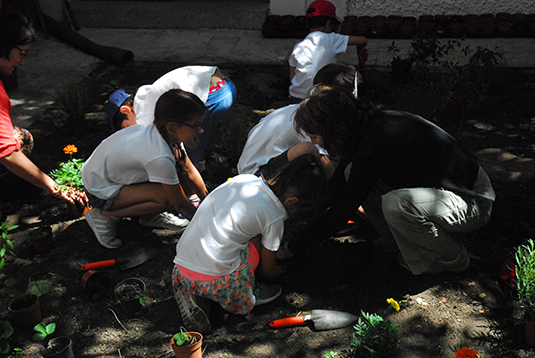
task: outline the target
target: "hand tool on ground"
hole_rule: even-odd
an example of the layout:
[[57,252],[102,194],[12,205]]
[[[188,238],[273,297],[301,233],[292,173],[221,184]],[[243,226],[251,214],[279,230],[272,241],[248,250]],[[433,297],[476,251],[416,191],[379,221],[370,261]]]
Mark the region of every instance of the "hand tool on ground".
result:
[[86,264],[81,267],[82,270],[86,271],[86,270],[103,268],[110,267],[118,265],[122,265],[120,268],[123,270],[129,269],[140,265],[150,260],[156,255],[157,251],[155,248],[149,247],[137,247],[126,253],[123,256],[112,259],[95,262]]
[[311,321],[315,330],[327,330],[343,328],[355,323],[358,319],[358,317],[352,314],[345,312],[329,310],[313,310],[308,313],[302,315],[274,320],[269,324],[273,328],[279,328],[297,326],[306,324],[306,322]]

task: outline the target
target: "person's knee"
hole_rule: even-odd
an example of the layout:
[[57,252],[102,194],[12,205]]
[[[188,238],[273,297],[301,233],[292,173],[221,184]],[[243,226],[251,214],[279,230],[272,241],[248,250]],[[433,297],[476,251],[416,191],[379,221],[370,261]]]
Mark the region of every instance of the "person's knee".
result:
[[381,206],[385,220],[389,223],[397,221],[406,216],[406,212],[404,209],[406,206],[406,200],[402,197],[398,195],[395,191],[391,191],[391,192],[384,194],[381,199]]

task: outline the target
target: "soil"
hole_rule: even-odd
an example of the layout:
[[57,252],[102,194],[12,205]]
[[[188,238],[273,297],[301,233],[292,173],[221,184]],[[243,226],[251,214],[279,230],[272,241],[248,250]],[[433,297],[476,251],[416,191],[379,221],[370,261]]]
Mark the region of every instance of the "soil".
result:
[[[336,352],[338,357],[351,357],[349,346],[354,331],[353,327],[317,332],[310,325],[291,328],[270,329],[269,322],[315,309],[338,310],[360,315],[361,311],[379,314],[395,323],[399,329],[400,341],[391,356],[400,358],[429,357],[454,357],[454,349],[466,346],[477,350],[480,357],[533,357],[535,349],[525,344],[522,311],[516,304],[514,291],[497,274],[503,262],[512,261],[512,251],[535,233],[535,190],[533,175],[503,176],[498,170],[490,174],[497,196],[492,219],[485,227],[461,238],[470,252],[471,266],[466,272],[415,276],[398,266],[395,254],[376,251],[372,242],[379,236],[368,222],[357,220],[357,229],[348,235],[327,240],[315,256],[304,258],[296,257],[280,262],[286,273],[274,280],[283,287],[283,295],[272,303],[256,307],[248,317],[230,316],[215,306],[211,309],[213,331],[203,339],[204,357],[323,357],[326,352]],[[55,335],[72,337],[75,357],[173,357],[169,341],[183,324],[172,294],[171,281],[172,260],[180,233],[140,226],[135,218],[124,218],[119,222],[118,235],[126,245],[116,250],[108,250],[99,245],[84,218],[71,217],[64,202],[51,198],[11,174],[0,179],[0,210],[18,229],[11,233],[19,260],[10,255],[1,275],[18,279],[16,289],[23,294],[29,281],[49,280],[53,290],[40,298],[44,322],[57,324]],[[534,119],[535,71],[505,68],[494,72],[484,98],[470,103],[462,117],[447,115],[444,91],[416,78],[405,84],[391,83],[389,69],[365,68],[363,72],[365,82],[358,94],[390,108],[411,111],[434,121],[474,152],[496,147],[513,154],[519,163],[535,157]],[[150,83],[181,63],[135,63],[127,69],[104,63],[85,79],[94,94],[84,133],[75,134],[57,105],[53,105],[30,127],[36,143],[31,159],[47,173],[58,163],[67,159],[61,149],[69,143],[78,146],[77,158],[87,158],[100,141],[112,132],[103,110],[103,103],[116,84],[134,86]],[[116,266],[101,270],[111,277],[111,288],[126,277],[139,277],[147,284],[147,306],[134,313],[125,312],[113,295],[85,289],[81,286],[82,264],[121,256],[137,246],[158,248],[158,256],[139,266],[125,271]],[[282,66],[229,65],[220,67],[236,84],[238,91],[237,103],[258,120],[264,111],[287,104],[287,69]],[[45,254],[37,254],[26,237],[30,228],[45,225],[53,226],[57,247]],[[217,185],[232,175],[218,144],[214,142],[208,162],[211,186]],[[36,357],[41,343],[32,342],[32,329],[16,329],[10,344],[23,350],[18,357]],[[398,313],[388,306],[387,297],[402,302]],[[530,169],[525,166],[516,171],[526,175]],[[11,299],[0,297],[4,303]]]

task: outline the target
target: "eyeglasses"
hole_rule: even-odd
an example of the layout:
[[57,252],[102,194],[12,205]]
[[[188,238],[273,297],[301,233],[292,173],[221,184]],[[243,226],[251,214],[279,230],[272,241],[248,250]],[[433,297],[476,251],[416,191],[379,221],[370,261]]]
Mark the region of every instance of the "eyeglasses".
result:
[[28,54],[28,50],[24,50],[20,48],[17,46],[14,47],[19,50],[21,55],[21,59],[25,59],[26,58]]
[[187,127],[191,128],[198,132],[201,130],[201,124],[199,124],[195,126],[194,126],[184,123],[183,125]]

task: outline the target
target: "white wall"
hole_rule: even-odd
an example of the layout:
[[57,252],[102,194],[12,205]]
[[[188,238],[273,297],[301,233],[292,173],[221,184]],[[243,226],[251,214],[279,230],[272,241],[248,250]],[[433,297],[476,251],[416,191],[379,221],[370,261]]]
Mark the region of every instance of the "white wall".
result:
[[[386,15],[413,16],[417,17],[421,15],[456,15],[479,14],[491,13],[495,14],[500,12],[530,14],[535,13],[535,0],[466,0],[462,1],[456,0],[330,0],[337,7],[337,16],[342,19],[345,15],[367,16]],[[308,6],[313,0],[270,0],[270,14],[277,15],[304,15]]]

